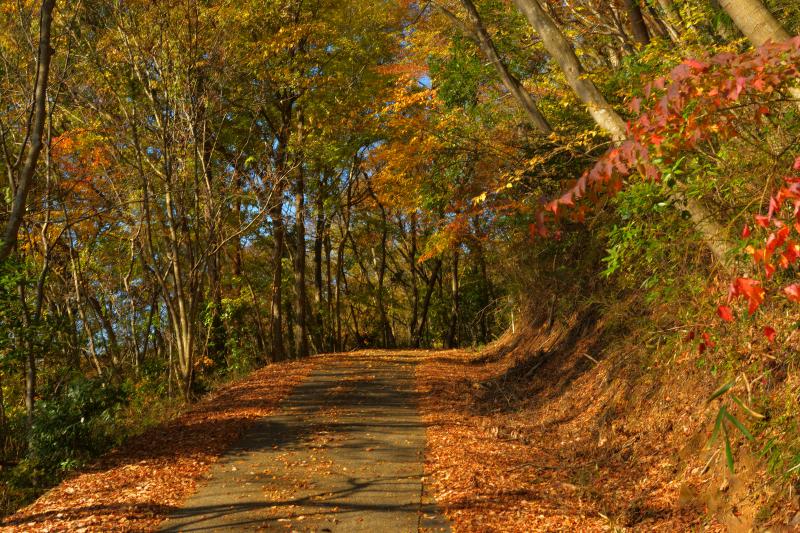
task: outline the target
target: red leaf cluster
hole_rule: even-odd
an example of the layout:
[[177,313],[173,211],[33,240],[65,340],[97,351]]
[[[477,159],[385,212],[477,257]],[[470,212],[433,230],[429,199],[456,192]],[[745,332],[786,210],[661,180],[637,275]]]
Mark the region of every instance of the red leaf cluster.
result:
[[[600,196],[617,193],[623,186],[623,179],[636,172],[647,180],[657,180],[661,176],[651,160],[651,154],[666,159],[675,158],[682,152],[692,149],[704,140],[732,138],[738,134],[736,124],[741,120],[742,106],[738,105],[735,113],[732,103],[744,103],[749,97],[755,121],[770,113],[769,107],[754,102],[777,95],[800,76],[800,36],[782,43],[768,43],[753,51],[741,54],[724,53],[705,59],[688,59],[673,69],[668,78],[659,78],[645,85],[645,100],[636,98],[631,101],[631,110],[637,114],[647,102],[649,108],[628,124],[629,139],[609,150],[562,195],[544,205],[544,210],[557,220],[562,208],[573,208],[577,201],[585,198],[594,204]],[[545,216],[537,217],[538,230],[534,233],[544,236],[548,234]],[[768,221],[757,216],[756,223],[765,227]]]

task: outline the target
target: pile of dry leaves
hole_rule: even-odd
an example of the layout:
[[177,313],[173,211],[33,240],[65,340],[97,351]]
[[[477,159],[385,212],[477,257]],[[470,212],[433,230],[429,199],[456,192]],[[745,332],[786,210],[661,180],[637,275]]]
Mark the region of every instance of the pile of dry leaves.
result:
[[169,422],[149,430],[102,458],[94,465],[65,481],[32,504],[9,517],[1,525],[3,531],[135,531],[152,530],[189,495],[214,461],[239,437],[252,421],[272,413],[280,401],[307,376],[316,359],[270,365],[204,399],[188,412]]
[[557,340],[539,337],[489,358],[464,351],[443,352],[425,359],[416,370],[428,440],[426,467],[431,492],[457,531],[705,531],[738,530],[748,522],[745,509],[723,505],[723,499],[733,496],[735,480],[724,480],[722,461],[707,461],[703,448],[705,431],[703,407],[689,401],[698,394],[691,365],[684,365],[667,378],[686,385],[685,389],[668,391],[657,387],[642,376],[621,376],[619,361],[598,360],[589,356],[591,336],[583,337],[565,351],[558,351]]

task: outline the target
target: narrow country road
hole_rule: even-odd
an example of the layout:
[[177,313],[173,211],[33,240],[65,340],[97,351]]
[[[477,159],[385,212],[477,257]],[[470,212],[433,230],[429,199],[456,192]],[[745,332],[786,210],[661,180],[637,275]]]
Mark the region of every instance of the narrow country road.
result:
[[448,531],[447,523],[425,495],[423,483],[423,456],[425,445],[425,428],[419,416],[414,381],[415,356],[364,352],[350,356],[343,356],[318,367],[284,404],[280,412],[257,423],[212,469],[209,480],[162,527],[162,531],[262,531],[375,532]]

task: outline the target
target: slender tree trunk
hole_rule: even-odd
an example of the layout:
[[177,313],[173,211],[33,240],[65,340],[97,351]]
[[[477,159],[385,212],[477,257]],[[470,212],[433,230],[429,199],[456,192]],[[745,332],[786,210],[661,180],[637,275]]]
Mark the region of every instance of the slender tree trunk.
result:
[[420,324],[414,337],[414,347],[418,349],[421,345],[427,323],[428,313],[432,296],[435,289],[437,280],[442,266],[442,262],[441,258],[437,258],[427,284],[425,296],[422,304]]
[[411,243],[409,257],[409,268],[411,276],[412,305],[411,318],[409,325],[409,340],[413,342],[415,337],[418,319],[419,296],[418,279],[418,272],[416,263],[417,249],[417,214],[415,210],[411,215],[410,220],[410,235]]
[[334,312],[336,324],[335,341],[335,351],[343,351],[342,326],[342,289],[344,281],[344,253],[346,238],[343,238],[340,242],[337,251],[337,271],[335,293],[335,308]]
[[458,337],[458,331],[460,307],[459,265],[460,248],[456,247],[453,251],[451,282],[451,308],[449,329],[446,344],[448,348],[455,348],[459,346]]
[[7,427],[7,420],[3,387],[3,374],[0,372],[0,436],[2,436],[2,440],[0,440],[0,452],[4,453],[9,442],[8,438],[9,434]]
[[305,275],[306,265],[305,220],[305,177],[301,168],[297,181],[295,192],[295,249],[294,260],[295,302],[295,340],[296,344],[295,355],[299,358],[309,356],[307,322],[307,310],[308,306]]
[[324,289],[323,284],[323,253],[326,221],[325,220],[323,191],[325,183],[325,179],[324,174],[320,173],[315,201],[315,214],[316,220],[315,227],[314,250],[314,307],[313,311],[314,321],[314,332],[317,348],[324,351],[325,337],[325,331],[323,319],[323,293]]
[[[760,0],[718,0],[720,5],[731,18],[736,25],[754,46],[760,46],[769,41],[780,42],[788,40],[791,36],[773,16]],[[800,88],[792,87],[788,91],[796,101],[800,108]]]
[[345,348],[342,333],[343,333],[342,300],[343,290],[346,286],[346,276],[344,264],[344,256],[347,242],[350,236],[350,211],[352,203],[353,186],[355,171],[357,163],[354,160],[349,173],[345,194],[345,202],[341,209],[342,225],[341,236],[337,250],[337,270],[335,296],[336,336],[336,351],[343,351]]
[[288,358],[292,358],[296,356],[296,347],[295,338],[296,330],[294,308],[295,301],[294,303],[292,299],[288,298],[284,300],[284,312],[286,319],[286,328],[287,340],[286,345],[288,349],[286,354]]
[[[25,349],[25,403],[27,419],[27,423],[29,430],[33,426],[37,377],[36,352],[28,339],[21,339],[21,343]],[[20,281],[17,286],[23,324],[26,329],[32,327],[32,320],[28,310],[25,286],[24,282]]]
[[[27,202],[27,197],[33,182],[33,178],[41,151],[44,145],[43,138],[45,123],[47,115],[47,95],[51,58],[54,52],[51,46],[51,28],[56,0],[43,0],[40,11],[40,30],[37,57],[36,79],[34,85],[33,106],[26,138],[30,138],[30,146],[25,154],[17,179],[10,214],[3,233],[3,239],[0,245],[0,262],[4,262],[9,257],[17,242],[18,232],[25,213]],[[16,168],[16,162],[6,161],[6,164]],[[24,153],[26,146],[22,145],[20,156]]]
[[326,333],[325,340],[325,351],[335,351],[334,345],[333,320],[334,313],[333,304],[333,289],[332,266],[332,246],[330,234],[326,227],[326,233],[324,239],[324,244],[326,271],[326,289],[327,325],[323,325],[323,329]]
[[271,327],[272,361],[282,361],[285,357],[283,338],[282,282],[285,232],[282,213],[283,205],[282,197],[283,195],[282,188],[278,186],[278,191],[276,203],[270,210],[270,217],[272,221],[272,230],[274,245],[272,261],[273,278],[271,292]]
[[587,109],[597,124],[611,134],[615,140],[622,141],[626,136],[626,127],[624,122],[613,109],[589,78],[579,61],[570,42],[566,38],[549,15],[544,11],[537,0],[513,0],[536,31],[542,40],[546,49],[561,68],[570,86],[582,102],[586,105]]
[[673,42],[678,43],[683,29],[683,20],[678,10],[675,6],[673,0],[658,0],[658,4],[663,12],[663,17],[661,17],[661,21],[670,37]]
[[481,291],[480,331],[480,340],[483,345],[489,342],[489,306],[491,302],[491,283],[488,277],[485,258],[482,251],[479,260],[479,267],[482,284]]
[[503,84],[520,106],[533,126],[541,133],[545,135],[552,133],[552,128],[538,108],[535,98],[527,91],[521,83],[509,70],[501,58],[481,19],[479,14],[472,0],[460,0],[467,12],[469,25],[465,25],[456,17],[444,8],[440,7],[441,11],[452,21],[465,31],[475,40],[482,52],[494,67]]
[[[306,212],[305,205],[305,169],[302,152],[301,152],[296,162],[297,170],[297,178],[295,184],[295,242],[294,265],[295,300],[295,357],[300,358],[307,357],[309,353],[308,324],[307,320],[308,304],[306,282],[306,267],[305,216]],[[298,118],[298,145],[302,146],[304,139],[304,120],[302,110],[297,112]]]
[[381,232],[380,255],[378,270],[377,299],[377,304],[381,321],[381,334],[383,347],[388,348],[394,347],[394,337],[385,304],[385,278],[387,266],[387,250],[388,228],[388,222],[385,208],[371,188],[368,191],[378,206],[381,216]]

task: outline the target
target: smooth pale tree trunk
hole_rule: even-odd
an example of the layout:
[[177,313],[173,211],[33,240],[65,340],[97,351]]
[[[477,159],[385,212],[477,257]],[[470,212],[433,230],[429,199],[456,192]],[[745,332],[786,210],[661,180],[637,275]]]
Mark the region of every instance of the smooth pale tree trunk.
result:
[[[770,41],[775,42],[781,42],[789,39],[790,35],[773,16],[760,0],[719,0],[719,4],[731,18],[741,31],[753,45],[760,46]],[[793,87],[788,90],[794,99],[800,100],[800,88]]]
[[[30,144],[25,154],[26,145],[22,146],[20,155],[24,154],[24,158],[16,180],[16,189],[13,193],[11,212],[3,233],[3,240],[0,244],[0,262],[4,261],[9,257],[17,242],[18,234],[27,206],[27,197],[32,185],[35,171],[43,145],[44,130],[47,113],[47,95],[51,58],[54,52],[51,46],[51,28],[56,0],[43,0],[40,12],[40,30],[37,55],[36,79],[34,85],[33,106],[30,123],[26,138],[30,138]],[[6,161],[8,165],[17,166],[11,161]]]
[[779,42],[787,40],[790,36],[773,16],[760,0],[718,0],[720,5],[746,37],[756,46],[760,46],[768,41]]
[[613,109],[589,78],[578,60],[571,43],[564,35],[552,19],[543,9],[537,0],[513,0],[517,6],[540,37],[546,49],[563,71],[569,85],[584,104],[596,123],[602,128],[611,134],[615,140],[620,141],[626,139],[626,128],[625,123]]
[[[537,0],[513,0],[541,38],[545,47],[564,73],[569,85],[584,104],[597,125],[609,133],[616,143],[627,139],[626,124],[600,92],[584,70],[577,57],[571,44],[549,15],[543,9]],[[730,268],[730,253],[731,249],[725,230],[715,222],[706,209],[696,200],[687,196],[681,191],[672,192],[673,200],[684,202],[696,229],[700,234],[717,261],[726,268]]]
[[522,109],[528,119],[539,132],[545,135],[552,133],[552,128],[540,111],[534,97],[528,92],[517,78],[511,73],[506,65],[502,60],[491,38],[486,29],[472,0],[460,0],[466,10],[469,21],[468,25],[464,23],[454,15],[443,7],[439,6],[440,11],[472,38],[495,69],[502,83]]

